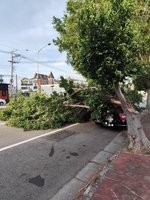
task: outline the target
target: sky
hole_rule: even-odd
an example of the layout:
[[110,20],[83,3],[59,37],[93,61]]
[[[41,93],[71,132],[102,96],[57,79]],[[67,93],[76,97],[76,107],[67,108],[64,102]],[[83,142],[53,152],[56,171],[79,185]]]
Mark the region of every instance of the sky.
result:
[[[66,63],[66,53],[60,53],[57,46],[54,46],[53,41],[58,35],[54,28],[52,24],[53,16],[60,18],[62,18],[66,8],[66,4],[67,0],[0,0],[0,75],[6,75],[3,78],[5,82],[9,82],[10,78],[11,64],[9,61],[11,60],[11,52],[13,51],[17,54],[19,54],[22,56],[14,58],[16,62],[14,65],[14,78],[17,74],[19,80],[24,77],[32,78],[37,71],[38,73],[38,66],[37,62],[38,52],[42,47],[44,47],[39,54],[39,61],[46,61],[46,63],[39,64],[39,73],[48,75],[52,71],[56,80],[61,76],[67,77],[70,76],[76,79],[83,79],[71,66]],[[46,45],[51,42],[50,46]]]

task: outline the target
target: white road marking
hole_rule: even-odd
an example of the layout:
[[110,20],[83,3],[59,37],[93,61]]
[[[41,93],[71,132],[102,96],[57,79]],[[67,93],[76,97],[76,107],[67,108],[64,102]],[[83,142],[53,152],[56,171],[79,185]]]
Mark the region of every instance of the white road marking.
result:
[[42,135],[31,138],[27,140],[22,141],[8,146],[1,148],[0,151],[1,152],[14,147],[18,146],[22,144],[24,144],[37,139],[50,135],[54,134],[60,131],[70,128],[79,124],[80,123],[76,123],[76,124],[71,125],[64,128],[59,129],[46,133]]

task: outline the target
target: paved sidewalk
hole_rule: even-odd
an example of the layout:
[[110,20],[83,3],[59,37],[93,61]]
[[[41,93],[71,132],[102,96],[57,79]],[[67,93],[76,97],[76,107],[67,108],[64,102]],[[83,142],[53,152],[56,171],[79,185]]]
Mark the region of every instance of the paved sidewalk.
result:
[[[149,200],[150,198],[150,155],[139,154],[135,154],[129,153],[124,151],[120,154],[118,159],[112,164],[111,168],[106,176],[103,181],[100,182],[92,197],[89,199],[94,200]],[[144,129],[147,136],[150,140],[150,117],[143,122]]]
[[114,163],[112,168],[107,175],[104,180],[99,186],[95,192],[94,193],[91,199],[94,200],[149,200],[150,198],[150,156],[146,155],[140,155],[132,154],[124,152],[125,153],[120,154],[119,158]]

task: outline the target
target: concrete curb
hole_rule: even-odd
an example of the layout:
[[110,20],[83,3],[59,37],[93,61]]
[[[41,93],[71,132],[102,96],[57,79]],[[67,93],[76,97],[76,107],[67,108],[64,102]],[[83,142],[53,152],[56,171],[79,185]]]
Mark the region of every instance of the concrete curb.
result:
[[125,136],[124,138],[123,132],[120,132],[104,149],[104,150],[99,152],[95,157],[91,159],[85,167],[71,180],[62,187],[50,200],[73,200],[79,200],[80,194],[84,192],[86,188],[90,185],[95,178],[102,170],[107,162],[110,160],[113,155],[122,150],[124,141],[125,141]]

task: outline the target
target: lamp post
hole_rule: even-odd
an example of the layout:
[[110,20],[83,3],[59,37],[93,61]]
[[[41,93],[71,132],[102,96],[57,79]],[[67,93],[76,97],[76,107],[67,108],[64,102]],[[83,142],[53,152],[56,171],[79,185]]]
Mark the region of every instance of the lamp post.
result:
[[50,43],[49,43],[45,45],[37,51],[37,79],[38,87],[38,92],[40,87],[39,86],[39,55],[41,51],[42,50],[46,47],[52,44]]

